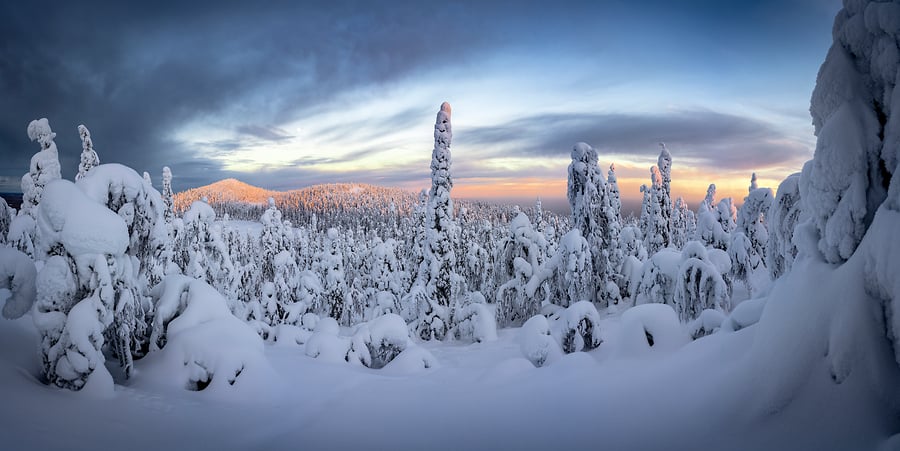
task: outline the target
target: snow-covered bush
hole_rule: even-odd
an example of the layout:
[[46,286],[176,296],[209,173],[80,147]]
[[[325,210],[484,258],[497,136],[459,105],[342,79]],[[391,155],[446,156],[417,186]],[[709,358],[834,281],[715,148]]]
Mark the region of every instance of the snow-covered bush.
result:
[[264,354],[263,342],[256,332],[233,315],[223,297],[212,287],[203,281],[180,275],[167,276],[153,291],[152,296],[156,307],[151,344],[151,352],[141,362],[141,383],[191,390],[232,394],[244,392],[252,394],[265,389],[273,380],[274,372]]
[[475,342],[482,342],[493,341],[497,339],[497,329],[496,320],[492,309],[485,303],[484,298],[479,292],[471,292],[467,303],[455,311],[455,335],[458,339]]
[[760,319],[764,308],[769,298],[757,298],[744,301],[737,305],[734,309],[721,323],[721,330],[726,331],[737,331],[757,323]]
[[348,362],[357,362],[369,368],[378,369],[382,368],[410,346],[409,330],[405,322],[398,314],[387,314],[359,326],[351,338],[351,345],[346,358]]
[[602,343],[601,333],[599,325],[600,317],[593,303],[586,301],[579,301],[549,317],[552,322],[551,331],[559,343],[564,353],[569,353],[594,349]]
[[689,342],[691,338],[683,329],[674,310],[669,305],[655,304],[647,304],[633,307],[624,312],[621,318],[621,324],[616,349],[616,355],[627,357],[635,357],[671,352]]
[[324,317],[317,322],[314,333],[305,344],[305,354],[310,357],[317,358],[321,360],[334,363],[341,362],[346,362],[346,358],[351,346],[351,341],[349,337],[340,336],[340,327],[335,319],[330,317]]
[[694,320],[689,324],[688,329],[691,338],[695,340],[711,334],[719,330],[726,317],[720,310],[707,309],[702,311],[695,320]]
[[31,309],[36,297],[36,270],[33,261],[25,254],[12,248],[0,247],[0,288],[9,289],[11,294],[6,300],[2,310],[3,317],[9,319],[16,319],[21,317]]
[[537,315],[527,320],[520,330],[518,338],[520,349],[525,357],[536,367],[542,367],[560,358],[563,354],[561,347],[551,334],[549,319],[543,315]]

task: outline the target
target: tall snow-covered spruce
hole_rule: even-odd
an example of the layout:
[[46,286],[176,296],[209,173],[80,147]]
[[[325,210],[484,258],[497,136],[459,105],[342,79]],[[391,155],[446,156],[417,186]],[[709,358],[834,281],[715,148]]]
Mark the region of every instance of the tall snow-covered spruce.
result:
[[454,298],[453,287],[454,264],[455,260],[453,240],[456,239],[456,227],[453,217],[453,204],[450,194],[453,185],[450,172],[451,166],[451,155],[450,146],[452,137],[451,114],[451,105],[445,101],[437,114],[434,129],[434,144],[431,163],[432,184],[428,196],[427,219],[427,242],[424,261],[419,271],[425,271],[424,277],[426,298],[420,307],[418,331],[420,336],[425,339],[436,338],[441,340],[451,326],[451,303]]

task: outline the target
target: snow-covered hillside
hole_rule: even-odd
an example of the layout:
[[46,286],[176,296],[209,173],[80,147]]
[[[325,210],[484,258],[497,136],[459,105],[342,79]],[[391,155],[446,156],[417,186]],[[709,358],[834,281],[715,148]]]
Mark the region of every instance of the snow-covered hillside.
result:
[[60,179],[58,151],[48,119],[33,120],[26,131],[40,146],[21,182],[26,198],[21,211],[0,208],[0,448],[7,449],[733,449],[900,450],[900,243],[892,237],[900,227],[900,182],[892,177],[900,167],[900,93],[900,2],[848,0],[834,22],[834,43],[820,71],[810,107],[818,139],[814,158],[772,192],[753,176],[740,210],[732,198],[717,199],[714,184],[695,213],[671,190],[672,167],[679,160],[664,145],[644,187],[640,219],[624,220],[614,164],[604,176],[597,150],[582,141],[573,146],[567,174],[571,217],[559,219],[540,208],[481,210],[453,205],[452,108],[443,102],[435,117],[430,190],[417,196],[359,185],[326,185],[280,195],[230,181],[177,197],[171,190],[171,172],[165,167],[162,193],[130,167],[100,163],[86,127],[79,128],[85,146],[77,183]]

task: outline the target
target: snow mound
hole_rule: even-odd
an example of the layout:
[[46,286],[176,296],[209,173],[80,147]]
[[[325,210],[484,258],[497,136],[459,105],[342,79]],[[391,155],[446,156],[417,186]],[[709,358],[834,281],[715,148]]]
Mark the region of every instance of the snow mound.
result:
[[621,318],[621,328],[617,344],[616,355],[624,357],[639,357],[672,352],[690,341],[690,337],[683,329],[673,308],[664,304],[647,304],[634,307],[624,312]]
[[264,354],[263,342],[253,329],[232,315],[224,298],[213,288],[204,282],[181,275],[173,275],[165,278],[151,293],[158,309],[154,320],[150,354],[140,361],[139,383],[159,387],[190,390],[226,399],[256,399],[271,392],[275,374]]

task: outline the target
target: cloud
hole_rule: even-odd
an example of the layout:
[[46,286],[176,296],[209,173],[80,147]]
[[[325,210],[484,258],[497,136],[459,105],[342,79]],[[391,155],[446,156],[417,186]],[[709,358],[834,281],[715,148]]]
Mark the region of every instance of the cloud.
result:
[[797,163],[812,156],[807,143],[795,141],[773,124],[747,117],[704,110],[687,110],[661,114],[542,114],[525,117],[496,126],[481,127],[458,134],[457,145],[499,150],[489,152],[493,157],[510,156],[522,157],[533,156],[567,156],[575,142],[584,141],[595,147],[603,154],[652,158],[659,154],[658,142],[665,142],[675,157],[696,165],[737,170],[748,170]]
[[261,139],[274,142],[281,141],[293,138],[294,136],[283,130],[277,127],[271,126],[270,127],[257,125],[241,125],[236,128],[236,131],[241,134],[248,135]]
[[[388,151],[394,143],[384,130],[407,128],[424,116],[433,120],[436,105],[454,80],[476,84],[499,66],[508,77],[534,77],[551,80],[555,72],[573,68],[559,66],[555,56],[567,53],[591,79],[597,67],[620,67],[614,55],[655,60],[661,52],[692,68],[696,62],[681,51],[704,52],[684,43],[710,42],[707,34],[697,33],[693,42],[669,31],[695,29],[669,22],[671,10],[692,18],[699,11],[715,15],[708,22],[735,33],[757,27],[754,21],[735,28],[733,21],[746,16],[707,8],[672,7],[668,2],[650,2],[651,10],[626,8],[627,2],[578,2],[562,8],[538,3],[465,1],[459,2],[313,2],[271,1],[263,9],[254,3],[207,0],[186,3],[164,0],[143,4],[88,2],[6,2],[0,9],[0,176],[21,178],[38,146],[28,141],[25,129],[30,120],[47,116],[56,133],[64,177],[74,177],[81,147],[75,126],[87,124],[102,162],[119,162],[155,176],[165,164],[174,170],[176,190],[232,176],[293,185],[356,177],[388,183],[427,178],[428,169],[397,163],[390,169],[336,173],[315,171],[317,163],[342,161]],[[478,158],[509,156],[566,156],[574,141],[588,141],[604,152],[652,157],[658,140],[665,140],[680,159],[744,168],[762,164],[777,164],[806,150],[774,127],[758,120],[695,110],[657,115],[613,114],[545,114],[533,108],[534,115],[496,126],[457,130],[456,147],[478,149]],[[285,125],[326,116],[329,120],[315,130],[316,141],[343,141],[345,154],[334,157],[298,157],[294,163],[306,169],[250,175],[225,170],[228,153],[263,143],[288,143],[305,133]],[[366,120],[342,117],[341,106],[368,104],[367,94],[391,87],[400,91],[437,74],[439,79],[415,108],[397,104],[395,110],[373,111]],[[225,135],[193,139],[177,133],[197,123],[225,131]],[[720,7],[782,11],[780,3],[748,6],[736,1]],[[785,22],[778,30],[809,30],[776,14],[761,14]],[[649,31],[633,37],[615,34],[637,24]],[[653,32],[654,18],[666,25],[666,43]],[[790,17],[805,17],[806,5]],[[482,168],[484,174],[503,172],[499,169]],[[647,48],[617,47],[637,43]],[[731,50],[731,42],[716,43]]]

